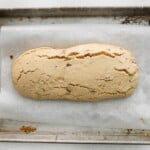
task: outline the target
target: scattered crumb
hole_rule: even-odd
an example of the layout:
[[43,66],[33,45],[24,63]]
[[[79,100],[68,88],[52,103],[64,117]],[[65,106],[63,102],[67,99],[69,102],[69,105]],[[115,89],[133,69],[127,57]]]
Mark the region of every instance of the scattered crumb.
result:
[[132,131],[132,129],[127,129],[127,134],[130,134]]
[[130,17],[126,17],[122,22],[122,24],[129,24],[131,20]]
[[36,128],[35,127],[27,126],[23,126],[19,129],[22,131],[28,134],[29,133],[37,131],[36,130]]
[[124,24],[137,23],[138,23],[138,24],[142,22],[142,18],[144,17],[138,16],[128,16],[120,23]]
[[73,65],[69,63],[68,63],[65,65],[68,67]]
[[24,19],[21,17],[19,17],[19,21],[22,21]]
[[96,134],[101,135],[101,132],[99,131],[96,132],[98,133]]
[[8,56],[11,58],[9,59],[13,59],[13,55]]

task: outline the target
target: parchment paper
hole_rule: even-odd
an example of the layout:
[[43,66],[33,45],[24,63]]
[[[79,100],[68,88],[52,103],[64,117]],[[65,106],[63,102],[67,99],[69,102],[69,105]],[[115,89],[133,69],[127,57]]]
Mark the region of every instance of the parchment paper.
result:
[[[76,126],[82,126],[106,128],[127,128],[146,129],[150,129],[150,64],[150,28],[145,26],[115,25],[103,25],[85,24],[79,25],[69,24],[67,25],[63,24],[61,25],[37,26],[24,26],[2,27],[1,32],[1,40],[0,38],[2,55],[0,60],[1,62],[1,81],[0,104],[0,118],[5,118],[17,120],[30,121],[48,123],[55,125]],[[29,49],[44,46],[48,46],[56,48],[62,48],[82,43],[88,43],[91,42],[101,42],[119,45],[132,51],[136,58],[137,62],[140,67],[140,80],[139,85],[134,94],[128,98],[122,99],[107,100],[96,102],[80,102],[58,101],[37,101],[25,98],[19,95],[14,88],[11,79],[11,66],[14,59],[25,51]],[[10,55],[14,56],[13,60],[10,59]]]

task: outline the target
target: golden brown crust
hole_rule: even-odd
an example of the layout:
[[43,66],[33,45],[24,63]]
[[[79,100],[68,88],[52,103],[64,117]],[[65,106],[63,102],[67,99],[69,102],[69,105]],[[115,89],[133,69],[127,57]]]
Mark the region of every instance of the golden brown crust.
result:
[[18,58],[14,62],[12,70],[12,76],[13,82],[17,90],[24,96],[29,97],[35,99],[63,99],[74,100],[89,101],[93,101],[110,98],[125,97],[131,95],[135,89],[138,83],[139,74],[139,70],[134,58],[130,52],[120,47],[106,44],[101,44],[94,43],[88,44],[80,45],[65,49],[55,49],[46,47],[44,48],[39,48],[27,51]]

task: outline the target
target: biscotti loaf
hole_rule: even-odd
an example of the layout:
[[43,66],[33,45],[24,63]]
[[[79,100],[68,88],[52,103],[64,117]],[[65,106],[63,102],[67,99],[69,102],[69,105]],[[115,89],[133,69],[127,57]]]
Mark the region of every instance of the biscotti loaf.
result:
[[27,51],[17,58],[14,63],[12,69],[12,79],[15,87],[21,95],[34,99],[61,100],[72,100],[89,101],[93,101],[105,99],[112,98],[126,97],[132,94],[136,87],[138,83],[139,74],[139,70],[134,58],[132,54],[128,51],[122,48],[113,45],[92,43],[93,44],[89,44],[79,45],[72,47],[64,49],[55,49],[47,47],[38,48]]

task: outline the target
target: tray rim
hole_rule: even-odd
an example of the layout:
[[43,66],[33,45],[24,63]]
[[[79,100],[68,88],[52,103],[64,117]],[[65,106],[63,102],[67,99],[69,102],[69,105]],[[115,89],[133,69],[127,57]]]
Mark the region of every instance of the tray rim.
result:
[[[80,129],[76,128],[65,127],[64,129],[57,129],[60,127],[51,126],[50,124],[35,122],[20,121],[8,119],[0,119],[0,124],[2,124],[0,127],[0,142],[19,142],[46,143],[74,143],[79,144],[77,143],[83,144],[87,143],[88,144],[92,143],[95,144],[146,144],[150,144],[150,130],[134,129],[108,129],[98,128],[80,127]],[[21,130],[23,126],[27,128],[33,128],[37,129],[33,132],[26,133],[25,131]],[[5,127],[6,124],[6,129]]]
[[150,6],[138,7],[123,7],[125,6],[117,7],[108,7],[104,6],[106,7],[58,7],[52,8],[54,7],[36,8],[0,8],[0,17],[86,17],[84,16],[88,17],[105,16],[103,17],[112,16],[150,16]]

